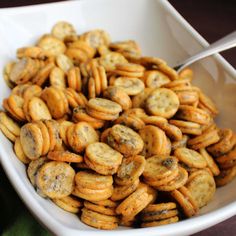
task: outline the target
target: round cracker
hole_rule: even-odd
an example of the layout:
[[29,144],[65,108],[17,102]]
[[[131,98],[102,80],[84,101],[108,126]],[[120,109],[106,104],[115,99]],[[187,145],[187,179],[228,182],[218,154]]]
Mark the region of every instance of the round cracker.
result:
[[22,126],[20,134],[20,139],[23,150],[25,154],[29,159],[33,160],[37,159],[42,155],[43,145],[43,137],[40,129],[37,125],[32,123],[29,123]]
[[138,133],[137,133],[131,129],[125,126],[117,124],[112,127],[108,135],[107,140],[108,144],[115,149],[125,155],[135,155],[141,152],[142,149],[144,144],[142,139],[141,138]]
[[149,113],[153,115],[161,116],[165,118],[171,118],[177,111],[179,107],[179,101],[178,97],[174,92],[169,89],[163,88],[158,88],[151,92],[149,96],[147,97],[146,102],[146,107]]
[[30,162],[27,169],[27,174],[31,183],[35,188],[36,186],[36,176],[39,169],[47,162],[48,162],[48,159],[45,157],[41,157],[37,159]]
[[37,173],[36,180],[36,184],[43,193],[47,196],[51,198],[60,198],[68,196],[72,193],[74,186],[74,180],[75,172],[72,167],[68,164],[61,162],[56,161],[52,161],[47,163],[46,163],[41,167]]
[[47,106],[42,99],[41,99],[37,97],[32,97],[34,98],[31,98],[28,104],[28,110],[29,114],[31,117],[32,121],[43,120],[45,119],[48,120],[52,119],[52,117],[49,110]]
[[159,179],[167,177],[173,174],[174,170],[176,170],[178,167],[178,161],[175,157],[171,156],[160,156],[156,155],[147,159],[145,167],[143,174],[144,178],[151,181],[159,180]]
[[112,176],[104,176],[92,171],[80,171],[76,174],[75,179],[75,183],[80,186],[86,188],[95,189],[100,190],[98,189],[103,189],[107,188],[111,186],[113,182]]
[[106,144],[101,142],[94,142],[96,143],[89,144],[86,149],[86,155],[89,160],[94,163],[96,163],[99,165],[110,167],[111,166],[117,166],[117,167],[121,164],[122,158],[123,156],[118,152]]
[[179,160],[185,164],[190,167],[201,168],[203,168],[207,166],[207,164],[206,160],[202,155],[195,151],[187,148],[177,148],[174,153],[174,154]]
[[117,174],[116,183],[120,184],[121,185],[125,185],[130,184],[136,180],[142,175],[145,168],[146,162],[145,157],[144,157],[140,155],[135,155],[137,156],[132,156],[125,158],[123,158],[122,162],[118,169]]
[[56,161],[68,162],[73,163],[78,163],[83,162],[83,157],[77,154],[67,151],[50,151],[47,156],[48,158],[48,159]]
[[142,228],[147,227],[152,227],[165,225],[175,223],[179,221],[179,218],[176,216],[163,220],[157,221],[155,221],[142,223],[141,226]]
[[196,202],[198,207],[200,208],[208,204],[208,203],[213,197],[215,193],[216,187],[214,179],[207,171],[199,171],[197,174],[195,171],[193,179],[190,174],[189,180],[186,186],[193,198]]
[[[111,198],[111,200],[116,201],[122,200],[123,199],[127,197],[134,192],[137,188],[140,182],[139,179],[136,179],[135,181],[128,185],[121,186],[117,185],[114,188]],[[116,182],[116,179],[115,180]]]
[[113,86],[118,87],[119,87],[125,91],[128,95],[136,95],[143,91],[145,86],[144,87],[144,83],[141,80],[137,78],[124,77],[120,77],[116,79],[115,80]]
[[20,140],[20,139],[21,138],[17,137],[14,144],[14,150],[17,157],[22,163],[27,164],[31,161],[24,153],[22,147]]

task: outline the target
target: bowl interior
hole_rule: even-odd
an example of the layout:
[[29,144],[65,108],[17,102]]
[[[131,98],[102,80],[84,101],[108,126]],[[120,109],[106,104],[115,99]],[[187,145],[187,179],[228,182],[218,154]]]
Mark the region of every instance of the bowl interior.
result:
[[[4,10],[0,10],[0,71],[2,71],[4,64],[10,60],[15,59],[15,53],[17,48],[27,45],[32,45],[39,36],[49,32],[54,23],[60,20],[65,20],[71,22],[75,27],[79,34],[91,29],[99,28],[109,31],[113,41],[132,39],[136,40],[140,45],[144,55],[155,56],[165,59],[171,65],[202,49],[202,45],[190,31],[176,15],[165,1],[151,0],[147,1],[143,0],[121,0],[117,1],[103,0],[92,1],[87,0],[85,1],[72,1],[68,3],[61,3],[15,9]],[[215,57],[210,57],[192,65],[195,74],[195,78],[194,82],[215,101],[220,111],[220,115],[217,118],[217,123],[222,127],[228,127],[236,130],[236,125],[235,121],[236,113],[236,87],[235,76],[226,68],[224,64]],[[3,151],[2,152],[1,160],[5,169],[13,171],[17,180],[10,179],[16,187],[16,181],[21,181],[25,187],[25,190],[36,199],[42,208],[49,213],[51,217],[65,226],[70,228],[83,230],[89,228],[81,223],[76,215],[70,214],[60,209],[50,202],[38,196],[29,182],[25,172],[25,167],[16,159],[12,149],[12,144],[0,133],[0,147]],[[213,200],[208,206],[203,208],[197,218],[201,219],[201,215],[223,207],[230,203],[234,202],[236,198],[235,184],[236,180],[223,188],[219,188]],[[10,91],[2,79],[0,81],[0,102],[3,98],[8,96]]]

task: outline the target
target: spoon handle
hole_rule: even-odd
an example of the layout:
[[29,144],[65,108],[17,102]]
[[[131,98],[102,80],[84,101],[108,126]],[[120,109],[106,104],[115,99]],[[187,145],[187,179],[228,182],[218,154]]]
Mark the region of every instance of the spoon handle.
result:
[[233,32],[222,38],[210,45],[202,51],[187,59],[176,66],[173,68],[176,69],[178,71],[182,70],[182,69],[196,61],[211,55],[216,53],[219,52],[232,48],[236,46],[236,31]]

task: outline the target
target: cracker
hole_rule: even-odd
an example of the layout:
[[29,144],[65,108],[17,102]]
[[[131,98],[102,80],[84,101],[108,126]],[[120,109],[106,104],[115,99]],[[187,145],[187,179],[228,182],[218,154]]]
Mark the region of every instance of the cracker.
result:
[[183,168],[179,166],[179,172],[177,177],[169,182],[167,184],[156,187],[158,190],[163,191],[171,191],[177,189],[186,184],[186,183],[188,179],[188,175],[187,171]]
[[196,213],[196,212],[193,206],[187,198],[178,190],[174,190],[170,193],[171,195],[178,203],[181,207],[183,211],[185,216],[187,217],[191,217],[195,215]]
[[216,116],[219,112],[215,104],[211,99],[211,98],[206,95],[201,91],[199,91],[199,101],[202,107],[206,109],[214,116]]
[[236,146],[234,146],[234,148],[229,152],[223,155],[218,157],[215,159],[220,166],[221,168],[228,169],[223,167],[232,167],[231,164],[233,164],[233,166],[236,159]]
[[151,92],[149,96],[147,97],[146,102],[146,107],[149,113],[153,115],[161,116],[165,118],[171,118],[177,111],[179,107],[179,100],[176,94],[172,91],[168,89],[164,88],[158,88]]
[[[81,203],[77,200],[73,199],[71,196],[67,196],[63,198],[53,198],[52,201],[58,206],[64,210],[68,212],[74,213],[78,213],[80,209],[79,206],[81,206]],[[77,203],[79,204],[74,204]]]
[[99,98],[93,98],[95,99],[90,99],[87,105],[89,108],[98,112],[101,112],[111,114],[116,114],[122,111],[122,109],[120,105],[115,102],[113,102],[107,99]]
[[145,113],[144,109],[140,108],[133,108],[129,109],[123,112],[125,113],[123,114],[136,116],[139,118],[144,119],[142,118],[149,116]]
[[158,188],[159,186],[166,185],[176,178],[178,176],[179,172],[178,168],[177,168],[173,170],[171,174],[165,177],[159,178],[161,179],[150,180],[149,178],[149,180],[144,178],[145,183],[146,183],[155,188]]
[[73,25],[70,24],[70,23],[63,21],[59,21],[61,22],[57,22],[53,27],[51,32],[53,36],[57,37],[58,39],[63,40],[68,36],[75,35],[76,33],[75,29],[74,29]]
[[145,103],[146,99],[154,89],[152,88],[144,88],[143,91],[142,91],[136,95],[134,97],[133,95],[132,102],[132,107],[135,108],[145,108]]
[[23,97],[23,95],[27,88],[29,88],[31,85],[32,84],[28,82],[28,83],[16,85],[12,90],[12,92],[11,90],[12,94],[15,94],[19,96]]
[[79,67],[70,67],[72,68],[68,69],[67,75],[67,79],[69,88],[71,88],[79,92],[80,90],[81,92],[82,86],[81,75]]
[[120,185],[128,185],[133,183],[134,182],[142,175],[145,168],[146,162],[145,157],[138,155],[134,156],[132,156],[124,158],[123,159],[121,164],[118,169],[117,174],[116,183]]
[[110,71],[115,69],[115,65],[118,63],[126,63],[128,62],[122,54],[115,52],[109,52],[101,56],[98,60],[99,64],[103,66],[107,70],[105,71]]
[[80,40],[80,39],[75,41],[70,44],[69,43],[69,48],[73,49],[77,49],[80,53],[81,54],[85,55],[87,58],[88,59],[93,58],[96,52],[96,50],[87,43],[83,41]]
[[46,126],[48,130],[50,141],[50,146],[49,151],[56,150],[60,148],[62,144],[62,140],[60,138],[59,131],[59,127],[58,123],[54,120],[45,120],[44,123]]
[[54,67],[51,71],[49,77],[50,77],[49,82],[50,80],[50,85],[56,87],[60,88],[61,89],[66,88],[66,83],[65,74],[62,69],[58,67]]
[[196,202],[198,207],[200,208],[204,206],[213,198],[216,188],[214,179],[208,172],[200,171],[198,173],[194,173],[194,176],[189,178],[188,182],[186,186],[187,188],[190,192],[193,198]]
[[177,210],[161,210],[163,211],[159,211],[147,213],[142,215],[142,221],[144,222],[148,222],[152,221],[161,220],[167,219],[175,216],[179,213],[178,212]]
[[132,103],[130,98],[126,92],[121,88],[120,87],[116,87],[112,86],[113,87],[108,87],[105,91],[104,89],[103,95],[104,97],[109,99],[114,102],[115,102],[121,106],[123,110],[127,110],[132,107]]
[[65,44],[62,41],[55,37],[51,35],[43,35],[45,36],[41,37],[37,44],[39,47],[46,51],[47,51],[48,54],[52,56],[56,56],[65,52],[66,48]]
[[193,107],[194,106],[184,105],[180,105],[180,106],[176,115],[176,119],[177,118],[188,121],[195,122],[201,125],[206,125],[210,123],[211,119],[210,114],[205,111],[201,109]]
[[171,150],[173,151],[177,149],[178,148],[185,147],[187,146],[187,142],[189,138],[187,135],[183,135],[181,140],[172,142],[171,145]]
[[80,188],[76,187],[73,192],[72,194],[80,198],[90,201],[97,201],[106,200],[111,197],[113,189],[112,187],[107,188],[105,189],[99,190],[95,190]]
[[144,77],[145,83],[148,88],[158,88],[170,82],[170,80],[168,76],[167,76],[163,73],[159,71],[155,70],[150,70],[152,71],[147,71],[144,73]]
[[179,78],[177,72],[173,69],[168,66],[165,61],[159,58],[153,57],[142,57],[140,61],[142,65],[143,65],[148,69],[156,69],[162,72],[168,76],[171,80],[177,80]]
[[17,95],[11,94],[8,99],[8,104],[13,113],[17,115],[16,116],[20,117],[21,120],[25,120],[26,118],[24,113],[23,110],[24,99],[21,97]]
[[19,136],[20,134],[20,129],[19,125],[4,112],[1,112],[0,110],[0,123],[7,128],[10,132],[16,136]]
[[26,164],[30,163],[31,160],[24,154],[20,140],[20,139],[21,138],[17,137],[14,144],[14,150],[17,157],[22,163]]
[[51,143],[50,138],[49,132],[47,126],[41,121],[37,121],[35,122],[40,129],[41,133],[42,133],[43,143],[42,155],[46,155],[48,152],[50,148]]
[[209,154],[206,150],[205,148],[201,148],[199,151],[200,153],[205,159],[207,163],[207,165],[210,169],[214,176],[216,176],[220,174],[220,172],[219,168],[216,163],[215,161]]
[[88,208],[83,208],[82,210],[81,221],[88,225],[99,229],[110,230],[117,228],[118,226],[117,221],[118,223],[118,218],[117,218],[113,216],[107,216],[103,214],[86,209]]
[[182,133],[187,134],[197,135],[201,135],[202,132],[201,125],[197,123],[193,122],[178,120],[176,120],[172,119],[174,120],[169,120],[169,123],[176,126],[180,129]]
[[15,113],[11,108],[8,103],[8,99],[3,99],[3,107],[9,114],[14,120],[22,122],[23,121],[25,121],[25,119],[23,119],[16,114]]
[[219,187],[223,186],[229,183],[235,178],[236,174],[236,166],[234,166],[230,168],[225,170],[221,170],[220,174],[219,175],[215,177],[216,186]]
[[158,221],[146,222],[142,223],[141,226],[141,227],[145,228],[143,227],[152,227],[165,225],[175,223],[179,221],[179,220],[178,216],[176,216],[163,220]]
[[135,155],[141,152],[142,149],[144,144],[142,139],[141,138],[138,133],[137,133],[131,129],[125,126],[121,125],[117,124],[119,125],[114,125],[111,129],[110,133],[108,134],[107,141],[109,145],[118,151],[125,155]]
[[67,135],[68,143],[72,149],[76,152],[80,152],[84,150],[90,143],[93,143],[98,141],[98,136],[96,132],[93,127],[86,122],[81,122],[69,127],[67,131]]
[[120,203],[116,209],[116,213],[118,214],[127,215],[134,215],[133,213],[135,212],[139,205],[142,205],[142,209],[140,211],[146,207],[148,198],[148,195],[146,186],[139,188]]
[[145,123],[139,118],[132,115],[122,115],[114,121],[114,124],[119,124],[124,125],[131,128],[135,130],[139,130],[145,127]]
[[48,159],[45,157],[41,157],[35,160],[32,160],[29,164],[27,170],[27,174],[31,183],[35,188],[36,186],[36,176],[39,169],[47,162],[48,162]]
[[42,134],[40,129],[37,125],[32,123],[27,123],[29,124],[25,124],[21,129],[20,136],[20,141],[24,152],[27,157],[32,160],[38,159],[41,156],[43,148],[43,139]]
[[108,33],[103,30],[97,29],[98,30],[93,30],[85,33],[80,37],[82,41],[84,41],[90,45],[92,47],[96,49],[97,48],[102,45],[109,45],[110,41],[110,37]]
[[21,97],[23,97],[25,101],[31,99],[33,97],[39,97],[41,95],[42,89],[40,86],[36,85],[29,85],[23,92],[23,96]]
[[109,199],[105,199],[107,200],[96,201],[92,201],[93,204],[94,202],[94,204],[107,207],[112,208],[116,207],[118,204],[118,203]]
[[94,162],[92,162],[88,159],[86,155],[85,156],[84,158],[85,162],[90,169],[94,170],[98,173],[100,173],[104,175],[113,175],[117,170],[117,166],[111,166],[107,167],[109,166],[100,165]]
[[43,67],[38,70],[36,75],[33,77],[32,82],[33,83],[39,85],[37,86],[41,86],[45,84],[48,79],[49,76],[51,72],[54,67],[55,66],[53,62],[50,62],[48,63]]
[[177,148],[174,153],[174,154],[179,160],[185,164],[190,167],[201,168],[203,168],[207,166],[207,164],[206,160],[202,155],[195,151],[187,148]]
[[84,108],[80,106],[79,106],[73,109],[73,115],[72,119],[77,122],[78,121],[84,121],[89,123],[93,128],[98,129],[103,127],[104,125],[104,121],[102,120],[97,119],[88,115],[85,109],[86,108]]
[[61,101],[64,99],[61,94],[61,93],[58,92],[58,89],[59,88],[50,86],[50,87],[44,89],[41,95],[41,97],[45,102],[53,118],[58,119],[64,116],[67,111],[65,109],[64,103]]
[[143,91],[144,87],[145,87],[143,82],[139,79],[138,78],[126,77],[118,77],[114,82],[113,86],[119,87],[123,89],[128,95],[136,95]]
[[48,120],[52,119],[52,117],[49,110],[47,106],[42,99],[41,99],[37,97],[32,97],[34,98],[31,98],[28,104],[28,111],[30,116],[33,122],[34,121],[48,119]]
[[192,149],[197,150],[201,148],[205,148],[213,144],[217,143],[220,139],[219,135],[217,130],[214,130],[210,131],[206,131],[200,135],[188,140],[188,146]]
[[123,64],[118,63],[117,65],[116,63],[115,69],[111,72],[114,73],[114,74],[119,76],[134,77],[138,77],[138,78],[143,76],[143,73],[145,69],[143,66],[137,64],[131,63],[121,63]]
[[37,173],[36,180],[36,184],[45,195],[51,198],[60,198],[68,196],[72,193],[74,185],[74,180],[75,172],[72,167],[68,164],[62,162],[56,161],[53,161],[46,163],[41,167]]
[[139,133],[144,143],[144,148],[143,146],[142,154],[146,156],[146,158],[150,157],[154,155],[161,155],[166,153],[166,146],[165,146],[167,141],[166,140],[167,138],[165,134],[162,130],[157,127],[150,125],[146,125],[143,129],[139,130]]
[[160,126],[156,125],[160,128],[164,131],[165,131],[166,135],[172,140],[174,141],[178,141],[182,139],[182,132],[177,126],[167,123],[163,123],[165,122],[161,123],[158,125]]
[[3,78],[9,88],[13,89],[15,87],[15,83],[10,80],[10,74],[14,64],[16,63],[12,61],[10,62],[8,62],[5,66],[3,72]]
[[207,148],[208,151],[215,157],[222,155],[228,152],[232,149],[235,144],[236,143],[232,142],[233,133],[232,130],[228,129],[221,129],[218,134],[219,134],[219,138],[214,144]]
[[110,168],[110,167],[114,168],[115,173],[116,172],[118,168],[118,167],[121,163],[122,159],[123,156],[118,152],[107,145],[107,144],[99,142],[95,142],[91,144],[89,144],[86,148],[86,155],[90,162],[103,166],[106,168]]
[[100,213],[105,215],[114,216],[116,215],[115,208],[111,208],[99,205],[97,205],[88,201],[85,201],[84,204],[85,207],[90,210]]
[[46,51],[42,50],[40,47],[34,46],[30,46],[32,47],[25,47],[19,48],[17,49],[17,53],[16,53],[18,58],[25,58],[29,57],[33,59],[41,59],[43,60],[48,56]]
[[77,154],[67,151],[50,151],[47,156],[48,158],[48,159],[56,161],[60,161],[74,163],[78,163],[83,162],[83,157]]
[[166,202],[168,203],[152,204],[148,205],[142,212],[142,214],[143,214],[159,211],[168,210],[172,210],[177,208],[177,207],[176,203],[172,202]]
[[186,68],[182,70],[179,72],[179,77],[182,79],[188,79],[192,80],[193,78],[193,70],[189,68]]
[[81,186],[81,187],[93,189],[102,189],[109,188],[111,185],[112,187],[113,181],[112,176],[104,176],[92,171],[80,171],[76,174],[75,178],[75,182],[76,184]]
[[[14,64],[10,72],[9,77],[12,82],[17,84],[21,84],[25,83],[30,80],[31,74],[30,76],[29,72],[33,66],[33,60],[30,58],[23,58],[18,61],[19,62],[14,63]],[[26,76],[27,75],[29,76]]]
[[109,47],[110,48],[115,51],[120,52],[126,58],[131,62],[135,63],[138,62],[141,55],[141,50],[138,44],[133,40],[125,40],[127,41],[115,42],[110,44]]
[[173,174],[174,170],[178,168],[178,161],[175,157],[171,156],[161,156],[155,155],[157,156],[153,156],[147,159],[145,167],[143,174],[144,178],[151,181],[159,180],[159,179],[167,177]]
[[[140,182],[139,179],[136,179],[135,181],[130,184],[121,186],[119,185],[115,185],[111,198],[111,200],[116,201],[122,200],[123,199],[127,197],[136,190]],[[116,178],[115,181],[116,183]]]

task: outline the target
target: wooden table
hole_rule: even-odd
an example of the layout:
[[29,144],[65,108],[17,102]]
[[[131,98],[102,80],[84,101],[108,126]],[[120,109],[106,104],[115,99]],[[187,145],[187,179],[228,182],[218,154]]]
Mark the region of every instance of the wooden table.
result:
[[[236,29],[236,0],[229,0],[225,1],[221,0],[168,0],[180,13],[209,43],[213,42]],[[236,236],[236,215],[228,220],[221,223],[208,229],[198,233],[193,236],[196,236]],[[32,4],[32,1],[28,0],[0,0],[0,8],[5,7],[10,7],[17,6],[28,5]],[[222,54],[226,59],[232,65],[236,68],[236,48],[230,50],[223,53]],[[54,2],[51,0],[33,0],[34,4],[50,2]]]

